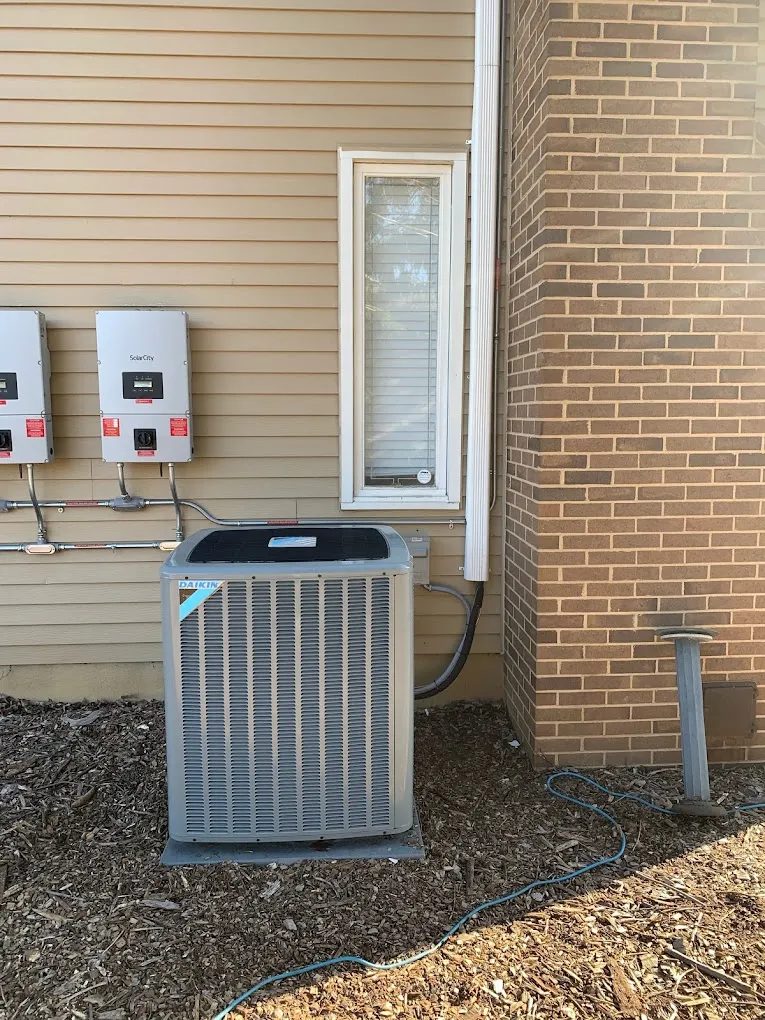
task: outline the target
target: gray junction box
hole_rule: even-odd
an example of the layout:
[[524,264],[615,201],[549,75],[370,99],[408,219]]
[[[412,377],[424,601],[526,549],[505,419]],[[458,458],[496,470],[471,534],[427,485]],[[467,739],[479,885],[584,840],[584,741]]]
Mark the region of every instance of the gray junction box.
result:
[[418,585],[430,585],[430,537],[422,534],[413,534],[411,535],[403,536],[413,560],[413,584]]

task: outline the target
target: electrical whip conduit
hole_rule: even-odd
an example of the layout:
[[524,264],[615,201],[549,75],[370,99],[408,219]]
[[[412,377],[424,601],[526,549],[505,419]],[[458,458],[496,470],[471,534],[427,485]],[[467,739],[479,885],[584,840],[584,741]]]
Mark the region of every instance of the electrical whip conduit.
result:
[[[90,500],[39,500],[36,495],[33,465],[26,465],[30,500],[0,500],[0,513],[21,509],[34,509],[37,522],[38,537],[36,543],[0,543],[0,552],[24,552],[30,555],[51,555],[61,551],[86,550],[151,549],[171,552],[184,538],[182,507],[191,509],[216,526],[233,528],[277,525],[306,526],[346,523],[340,519],[327,518],[309,519],[229,519],[217,517],[195,501],[179,498],[176,485],[175,464],[167,464],[171,499],[155,499],[136,496],[130,493],[125,482],[124,464],[117,463],[117,473],[120,496],[112,499]],[[59,509],[93,507],[108,508],[118,512],[135,512],[151,506],[173,506],[175,513],[175,540],[63,542],[49,542],[41,508]],[[469,655],[483,601],[484,582],[477,582],[472,605],[461,592],[451,586],[440,584],[425,585],[426,590],[447,594],[459,600],[465,612],[465,628],[457,648],[445,670],[435,680],[414,689],[415,700],[431,697],[447,689],[459,676]],[[466,523],[464,518],[435,519],[431,518],[398,518],[394,523],[407,525],[444,524],[451,526]],[[370,519],[356,519],[353,523],[380,524],[389,522]]]

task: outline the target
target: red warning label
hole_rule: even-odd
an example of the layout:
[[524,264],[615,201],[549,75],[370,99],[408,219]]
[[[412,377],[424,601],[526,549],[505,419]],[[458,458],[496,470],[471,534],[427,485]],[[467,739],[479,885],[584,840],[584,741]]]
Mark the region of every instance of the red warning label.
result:
[[137,457],[155,457],[155,451],[153,450],[137,450]]
[[136,404],[151,404],[153,403],[153,399],[149,398],[137,398],[135,401]]
[[180,417],[170,417],[170,435],[177,437],[187,437],[189,433],[188,430],[188,419]]
[[0,458],[10,458],[11,456],[11,451],[1,450],[0,453]]
[[26,433],[28,438],[45,438],[45,422],[43,418],[31,418],[26,420]]
[[102,422],[103,436],[106,437],[120,437],[120,418],[103,418]]

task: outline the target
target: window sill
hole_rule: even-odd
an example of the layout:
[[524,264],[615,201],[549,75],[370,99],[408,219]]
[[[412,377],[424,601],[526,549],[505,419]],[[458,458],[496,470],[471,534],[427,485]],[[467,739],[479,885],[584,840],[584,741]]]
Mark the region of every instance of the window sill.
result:
[[428,496],[418,497],[410,494],[399,497],[369,497],[359,496],[349,501],[341,500],[340,506],[341,510],[350,511],[385,510],[389,511],[430,509],[428,510],[460,510],[460,501],[451,501],[442,496]]

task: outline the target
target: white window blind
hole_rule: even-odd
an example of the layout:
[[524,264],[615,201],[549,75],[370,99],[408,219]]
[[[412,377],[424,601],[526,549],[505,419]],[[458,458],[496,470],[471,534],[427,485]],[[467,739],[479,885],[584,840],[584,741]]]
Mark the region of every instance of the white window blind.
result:
[[368,485],[434,485],[436,472],[439,291],[440,179],[432,177],[417,178],[364,176],[364,480]]
[[341,485],[341,506],[346,509],[414,508],[424,505],[447,508],[459,507],[461,474],[461,401],[463,382],[463,345],[466,161],[464,154],[364,154],[340,152]]

